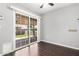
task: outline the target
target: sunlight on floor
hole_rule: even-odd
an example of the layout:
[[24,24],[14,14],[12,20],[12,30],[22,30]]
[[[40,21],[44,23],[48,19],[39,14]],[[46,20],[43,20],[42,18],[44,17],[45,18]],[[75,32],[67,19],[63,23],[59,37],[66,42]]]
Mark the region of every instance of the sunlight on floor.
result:
[[38,44],[36,43],[30,46],[30,53],[29,51],[29,47],[27,47],[16,52],[15,51],[15,56],[29,56],[29,52],[30,54],[30,56],[37,56],[38,54]]

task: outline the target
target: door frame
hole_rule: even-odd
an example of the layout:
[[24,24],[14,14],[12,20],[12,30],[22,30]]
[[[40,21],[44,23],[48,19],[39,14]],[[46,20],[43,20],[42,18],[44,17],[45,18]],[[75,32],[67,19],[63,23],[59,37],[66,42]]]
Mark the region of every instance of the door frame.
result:
[[[14,26],[13,33],[13,50],[17,49],[16,46],[16,41],[15,43],[16,37],[16,13],[18,13],[29,17],[29,19],[30,21],[30,18],[36,18],[37,20],[37,41],[34,42],[29,45],[31,45],[32,44],[40,41],[40,18],[38,16],[34,17],[28,14],[26,13],[28,12],[24,13],[26,12],[20,9],[19,10],[14,8],[15,10],[13,12],[13,19],[14,17],[13,22],[13,28]],[[29,44],[30,42],[30,37],[29,39]],[[30,22],[29,22],[29,26],[30,26]],[[26,47],[28,45],[27,43]],[[28,28],[30,29],[30,27]],[[30,34],[30,31],[29,32]],[[21,47],[20,46],[20,48],[21,48]],[[19,49],[19,48],[18,47],[18,49]]]

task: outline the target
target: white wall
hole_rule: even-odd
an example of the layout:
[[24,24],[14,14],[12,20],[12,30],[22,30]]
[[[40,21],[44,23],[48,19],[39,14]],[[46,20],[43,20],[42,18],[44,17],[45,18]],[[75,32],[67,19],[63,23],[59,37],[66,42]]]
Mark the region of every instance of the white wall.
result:
[[3,16],[3,20],[0,20],[0,54],[5,53],[3,52],[12,50],[12,45],[13,47],[12,43],[13,37],[13,12],[8,9],[9,4],[1,4],[0,2],[0,15]]
[[[43,14],[42,25],[42,29],[41,27],[42,34],[41,32],[42,40],[43,40],[55,43],[63,45],[72,47],[79,48],[79,20],[77,20],[79,17],[79,4],[74,4],[69,6],[68,6],[55,10],[48,13],[44,15]],[[70,29],[68,28],[74,28],[78,30],[77,32],[71,32],[67,31]]]

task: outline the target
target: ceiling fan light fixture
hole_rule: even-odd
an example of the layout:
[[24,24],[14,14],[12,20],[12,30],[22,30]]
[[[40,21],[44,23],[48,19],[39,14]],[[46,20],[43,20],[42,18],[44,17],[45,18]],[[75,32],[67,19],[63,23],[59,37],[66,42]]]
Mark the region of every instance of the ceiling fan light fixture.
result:
[[[53,3],[48,3],[48,5],[53,6],[55,4]],[[44,3],[39,7],[42,8],[43,8],[45,4]]]
[[47,3],[52,6],[55,4],[51,3]]
[[43,8],[44,5],[43,4],[39,7],[42,8]]

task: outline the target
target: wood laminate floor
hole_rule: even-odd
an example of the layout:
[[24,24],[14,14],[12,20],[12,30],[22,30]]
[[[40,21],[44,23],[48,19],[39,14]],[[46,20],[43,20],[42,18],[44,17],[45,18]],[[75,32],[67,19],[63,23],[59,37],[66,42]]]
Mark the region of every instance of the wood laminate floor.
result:
[[[48,43],[44,42],[38,42],[40,43],[36,43],[30,46],[30,48],[28,47],[25,48],[17,51],[15,53],[13,56],[30,56],[28,55],[33,56],[79,56],[79,50],[77,50],[65,47],[61,46]],[[10,55],[12,54],[7,54]],[[30,55],[29,53],[30,51]],[[7,56],[7,55],[6,54],[6,56]]]

